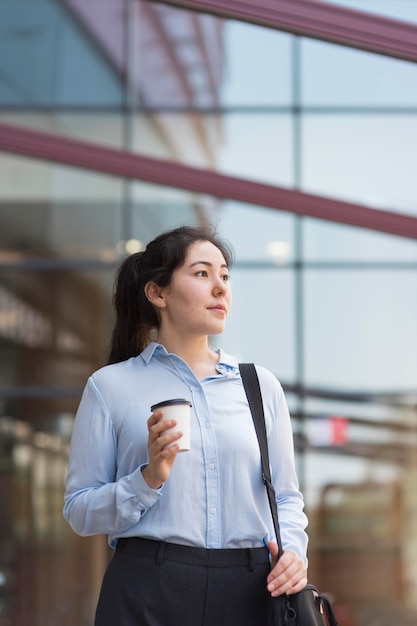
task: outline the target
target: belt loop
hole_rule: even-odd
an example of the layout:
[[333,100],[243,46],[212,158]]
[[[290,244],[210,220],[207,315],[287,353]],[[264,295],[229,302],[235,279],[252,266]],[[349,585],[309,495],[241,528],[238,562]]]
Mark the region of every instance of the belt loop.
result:
[[252,548],[248,548],[248,563],[249,571],[253,572],[255,568],[254,565],[254,553]]
[[157,565],[162,565],[164,558],[165,551],[166,545],[163,541],[159,542],[159,545],[155,561]]

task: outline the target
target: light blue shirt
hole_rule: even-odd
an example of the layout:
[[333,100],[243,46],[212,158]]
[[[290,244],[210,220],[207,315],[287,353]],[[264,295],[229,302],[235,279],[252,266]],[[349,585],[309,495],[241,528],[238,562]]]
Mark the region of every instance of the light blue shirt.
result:
[[[104,533],[109,535],[109,544],[114,547],[118,538],[135,536],[206,548],[260,547],[275,535],[261,469],[260,451],[236,359],[219,349],[218,374],[199,380],[183,360],[156,343],[151,343],[139,356],[100,369],[89,378],[81,400],[74,425],[66,487],[64,515],[74,531],[83,536]],[[277,497],[283,547],[294,551],[306,562],[307,537],[305,530],[307,523],[295,470],[292,432],[289,414],[282,387],[271,372],[257,366],[263,396],[272,474]],[[158,490],[151,489],[145,481],[141,470],[148,461],[147,426],[151,405],[172,398],[184,398],[191,401],[191,450],[177,455],[168,481]]]

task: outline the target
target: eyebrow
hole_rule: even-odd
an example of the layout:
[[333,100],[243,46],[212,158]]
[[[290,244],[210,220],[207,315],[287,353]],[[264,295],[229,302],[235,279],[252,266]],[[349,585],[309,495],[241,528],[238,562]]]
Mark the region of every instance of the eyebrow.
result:
[[[197,262],[193,262],[189,267],[191,268],[196,265],[202,264],[211,267],[213,267],[213,265],[211,262],[205,261],[195,261]],[[223,268],[229,269],[228,268],[228,267],[226,263],[225,263],[220,266]]]

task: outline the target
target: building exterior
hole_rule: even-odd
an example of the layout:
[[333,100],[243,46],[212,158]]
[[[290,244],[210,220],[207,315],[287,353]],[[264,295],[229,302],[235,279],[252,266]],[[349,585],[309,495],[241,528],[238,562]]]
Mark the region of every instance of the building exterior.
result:
[[234,305],[226,332],[215,341],[243,361],[252,360],[271,369],[284,385],[292,416],[299,473],[310,522],[310,575],[313,582],[333,595],[340,626],[416,624],[417,600],[417,282],[417,198],[414,172],[417,137],[417,6],[405,0],[334,1],[266,0],[246,4],[223,1],[148,2],[136,0],[4,0],[0,5],[0,496],[0,626],[90,625],[103,572],[110,555],[105,537],[78,538],[62,519],[63,489],[72,422],[87,375],[105,363],[112,320],[111,295],[115,269],[125,254],[139,249],[161,231],[182,224],[213,224],[237,251],[233,277]]

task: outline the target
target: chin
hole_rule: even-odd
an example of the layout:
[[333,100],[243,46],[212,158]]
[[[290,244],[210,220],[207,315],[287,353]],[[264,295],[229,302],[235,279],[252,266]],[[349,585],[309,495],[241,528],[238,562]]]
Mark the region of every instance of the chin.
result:
[[219,335],[223,333],[225,329],[225,328],[224,324],[221,328],[211,329],[210,330],[208,333],[209,336],[215,336]]

